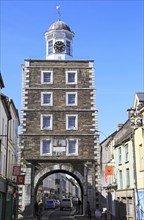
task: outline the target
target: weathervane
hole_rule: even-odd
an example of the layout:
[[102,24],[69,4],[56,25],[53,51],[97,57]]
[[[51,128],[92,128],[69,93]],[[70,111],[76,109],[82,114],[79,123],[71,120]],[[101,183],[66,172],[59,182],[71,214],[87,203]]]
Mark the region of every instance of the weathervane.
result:
[[59,4],[57,7],[56,5],[56,9],[60,19],[61,16],[60,7],[60,6]]

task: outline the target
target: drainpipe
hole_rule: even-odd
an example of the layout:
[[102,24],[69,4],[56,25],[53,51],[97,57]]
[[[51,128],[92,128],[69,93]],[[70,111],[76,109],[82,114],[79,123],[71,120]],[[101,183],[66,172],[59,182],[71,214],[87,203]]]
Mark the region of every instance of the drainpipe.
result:
[[34,184],[35,170],[35,165],[31,163],[31,217],[34,217],[34,198],[35,200],[34,195]]

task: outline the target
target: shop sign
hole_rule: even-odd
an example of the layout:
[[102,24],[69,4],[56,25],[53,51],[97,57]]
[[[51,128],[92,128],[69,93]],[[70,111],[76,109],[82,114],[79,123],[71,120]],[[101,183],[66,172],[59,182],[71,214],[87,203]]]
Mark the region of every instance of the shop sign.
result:
[[21,170],[21,166],[13,166],[13,174],[11,175],[16,176],[20,175]]
[[22,185],[24,185],[25,181],[25,175],[18,175],[17,178],[17,184]]
[[105,168],[105,176],[114,175],[114,166],[108,165],[106,165]]

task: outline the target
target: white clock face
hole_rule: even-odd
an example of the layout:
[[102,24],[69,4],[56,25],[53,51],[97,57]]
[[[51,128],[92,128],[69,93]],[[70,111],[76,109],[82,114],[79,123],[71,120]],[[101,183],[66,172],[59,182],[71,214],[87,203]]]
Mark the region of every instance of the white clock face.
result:
[[54,48],[56,53],[60,53],[65,51],[65,44],[61,41],[57,41],[56,43],[55,41]]

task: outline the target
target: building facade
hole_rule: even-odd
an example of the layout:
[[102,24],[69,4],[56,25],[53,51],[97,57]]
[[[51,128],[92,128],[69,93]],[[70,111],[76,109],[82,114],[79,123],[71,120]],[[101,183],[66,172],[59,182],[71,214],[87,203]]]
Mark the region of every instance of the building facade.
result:
[[144,113],[144,93],[136,93],[135,95],[134,104],[132,108],[128,109],[129,115],[129,119],[125,123],[120,126],[118,130],[111,135],[101,143],[101,161],[102,187],[102,200],[103,208],[107,209],[107,213],[111,213],[112,219],[130,219],[137,220],[144,219],[144,195],[143,191],[144,187]]
[[[15,217],[16,217],[17,213],[18,197],[17,190],[18,192],[15,176],[13,176],[13,166],[17,164],[17,160],[18,138],[19,115],[13,101],[13,100],[1,93],[0,96],[0,187],[0,219],[10,220]],[[0,74],[1,88],[5,87],[3,83],[2,85],[2,77]]]
[[101,209],[105,215],[105,213],[107,213],[107,217],[114,219],[117,219],[116,216],[115,200],[116,194],[115,196],[115,191],[117,187],[116,171],[115,166],[115,160],[114,141],[114,136],[116,135],[117,131],[116,131],[108,137],[102,142],[100,143],[101,149],[101,185],[100,189],[101,199]]
[[142,92],[140,92],[135,94],[133,108],[132,113],[130,110],[130,116],[131,126],[133,130],[133,143],[134,151],[135,159],[134,157],[135,163],[135,201],[136,219],[140,219],[144,220],[144,175],[144,93]]
[[[22,82],[22,98],[23,102],[22,109],[22,117],[21,119],[22,125],[20,137],[21,141],[22,156],[21,165],[29,164],[32,168],[41,163],[41,168],[37,172],[31,171],[30,175],[34,177],[34,182],[31,182],[31,186],[25,185],[21,189],[27,198],[26,202],[22,196],[22,202],[21,204],[23,208],[34,202],[30,196],[33,190],[35,192],[41,180],[52,173],[61,171],[74,177],[80,185],[83,204],[84,208],[86,205],[86,201],[89,200],[94,214],[95,208],[99,206],[99,188],[100,174],[98,165],[99,163],[99,149],[97,128],[96,94],[94,84],[94,60],[73,60],[72,54],[73,50],[72,44],[74,35],[69,26],[60,20],[58,20],[51,25],[45,34],[46,44],[46,60],[36,60],[26,59],[22,67],[22,73],[23,77]],[[29,187],[29,191],[25,189]],[[26,191],[28,192],[26,196]]]
[[115,140],[115,146],[114,144],[115,150],[115,162],[117,177],[117,182],[116,199],[117,203],[116,204],[116,212],[117,216],[120,216],[121,220],[124,216],[128,219],[135,219],[135,206],[134,187],[135,189],[134,180],[134,167],[133,152],[132,135],[132,131],[129,120],[120,128],[120,129],[117,133],[114,138]]

